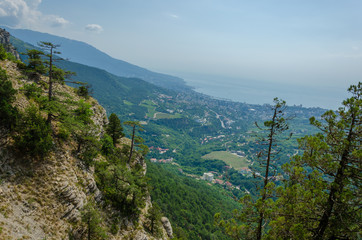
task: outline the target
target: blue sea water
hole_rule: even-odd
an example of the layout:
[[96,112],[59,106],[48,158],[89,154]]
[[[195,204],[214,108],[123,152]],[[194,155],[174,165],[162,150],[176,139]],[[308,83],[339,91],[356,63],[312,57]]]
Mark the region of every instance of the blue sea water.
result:
[[304,86],[300,84],[284,83],[276,83],[257,81],[220,77],[201,76],[181,75],[189,86],[193,87],[195,91],[209,95],[217,98],[224,99],[252,104],[259,104],[272,103],[274,98],[277,97],[286,101],[288,105],[301,105],[305,107],[318,107],[337,110],[340,107],[343,100],[348,96],[347,91],[348,86],[344,87],[346,89],[327,86]]

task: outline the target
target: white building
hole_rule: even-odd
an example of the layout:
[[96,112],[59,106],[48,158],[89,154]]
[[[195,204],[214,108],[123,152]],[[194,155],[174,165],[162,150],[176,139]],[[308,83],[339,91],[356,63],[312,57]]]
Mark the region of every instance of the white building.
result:
[[214,175],[211,173],[204,173],[202,177],[202,179],[208,181],[212,182],[214,178]]

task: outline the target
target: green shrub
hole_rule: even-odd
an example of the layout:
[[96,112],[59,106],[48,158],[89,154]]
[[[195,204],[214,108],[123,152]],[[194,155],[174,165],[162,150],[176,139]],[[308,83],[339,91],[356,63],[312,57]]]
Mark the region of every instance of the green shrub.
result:
[[17,62],[17,58],[11,53],[7,53],[7,59],[13,62]]
[[80,121],[84,124],[88,124],[92,123],[91,116],[93,115],[93,111],[89,108],[91,108],[91,105],[82,100],[78,102],[78,107],[75,111],[76,115],[76,119]]
[[12,87],[12,83],[8,79],[8,75],[7,77],[6,71],[0,68],[0,121],[0,125],[9,128],[7,129],[12,129],[17,121],[18,115],[17,109],[11,105],[13,104],[12,103],[15,99],[16,90]]
[[15,139],[15,145],[20,149],[33,156],[38,156],[42,157],[48,154],[51,149],[53,145],[52,140],[52,131],[50,125],[46,121],[41,115],[38,109],[35,105],[32,105],[26,109],[24,116],[18,128],[19,135]]
[[69,139],[70,135],[70,133],[66,128],[62,127],[60,127],[58,132],[57,137],[64,141]]
[[120,222],[118,218],[116,220],[115,218],[112,222],[110,229],[111,234],[115,235],[119,232],[120,228],[120,226],[119,228]]
[[158,203],[153,203],[152,207],[150,209],[149,207],[148,213],[146,216],[145,229],[149,232],[154,236],[159,238],[162,236],[161,223],[161,219],[162,215],[160,207],[156,204]]
[[16,62],[17,60],[15,56],[11,53],[8,53],[5,49],[3,45],[4,44],[0,44],[0,60],[3,60],[7,59],[11,61]]
[[80,86],[76,91],[77,95],[86,98],[84,99],[88,99],[90,95],[90,88],[87,84],[86,86]]
[[29,97],[27,98],[32,98],[36,99],[36,98],[40,97],[41,93],[42,93],[42,89],[37,86],[37,84],[33,83],[31,84],[25,84],[23,88],[25,96]]
[[0,44],[0,60],[4,60],[7,59],[7,53],[2,44]]
[[103,154],[106,155],[111,155],[109,154],[113,153],[114,149],[113,142],[112,138],[107,134],[105,134],[102,139],[101,142],[102,143],[102,147],[101,149]]
[[21,70],[25,70],[26,68],[26,64],[21,61],[18,60],[17,62],[16,60],[17,68]]
[[102,222],[105,222],[104,221],[101,216],[99,211],[96,208],[95,204],[90,202],[86,204],[81,212],[82,221],[86,226],[87,229],[86,234],[87,239],[96,239],[101,240],[108,239],[108,237],[106,233],[106,229],[102,226]]
[[83,140],[82,150],[79,156],[80,159],[88,166],[89,166],[93,165],[94,161],[94,159],[98,156],[99,152],[99,142],[95,137],[91,136],[85,136]]
[[137,168],[128,169],[125,164],[108,164],[98,163],[96,165],[97,185],[102,192],[106,200],[121,213],[125,214],[131,217],[135,220],[139,218],[140,211],[145,205],[145,199],[147,191],[147,180],[143,173],[143,169]]

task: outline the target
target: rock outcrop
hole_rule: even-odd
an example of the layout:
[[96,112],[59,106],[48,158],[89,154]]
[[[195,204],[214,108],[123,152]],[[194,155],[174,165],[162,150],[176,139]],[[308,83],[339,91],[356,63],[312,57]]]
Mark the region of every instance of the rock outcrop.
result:
[[[3,134],[0,128],[0,239],[68,239],[69,235],[74,239],[83,239],[86,234],[86,228],[82,220],[82,212],[87,203],[91,202],[103,207],[107,204],[97,185],[94,174],[94,167],[86,167],[74,152],[77,144],[71,138],[60,141],[54,137],[54,147],[48,156],[42,159],[36,159],[14,150],[11,146],[14,140],[7,134]],[[115,234],[108,234],[110,239],[128,239],[151,240],[157,239],[142,227],[146,221],[148,210],[152,203],[149,194],[146,198],[146,207],[142,210],[137,225],[125,216],[120,222],[119,231]],[[93,114],[91,118],[94,124],[90,130],[98,139],[104,135],[104,127],[108,120],[104,109],[99,105],[95,99],[89,98],[87,101]],[[0,61],[0,68],[5,69],[14,88],[20,90],[27,84],[32,83],[28,78],[24,77],[17,68],[17,64],[8,60]],[[74,89],[65,85],[58,84],[53,88],[59,93],[58,98],[64,102],[77,102],[81,100]],[[19,90],[14,105],[22,112],[31,102]],[[162,237],[156,238],[165,240],[172,237],[172,227],[167,218],[161,218],[164,227]],[[104,217],[104,225],[110,225],[109,220],[115,212],[110,205],[103,208],[99,207],[101,213]],[[141,164],[146,172],[145,162],[141,159],[136,159],[137,163]],[[129,139],[123,138],[121,144],[129,144]],[[58,129],[56,121],[52,121],[53,129]]]
[[16,57],[17,60],[20,60],[20,58],[19,54],[14,47],[10,42],[10,33],[5,30],[5,29],[0,28],[0,44],[2,44],[7,52],[8,52],[12,54]]
[[163,217],[162,216],[161,221],[166,232],[169,238],[173,238],[173,232],[171,224],[168,218],[167,217]]

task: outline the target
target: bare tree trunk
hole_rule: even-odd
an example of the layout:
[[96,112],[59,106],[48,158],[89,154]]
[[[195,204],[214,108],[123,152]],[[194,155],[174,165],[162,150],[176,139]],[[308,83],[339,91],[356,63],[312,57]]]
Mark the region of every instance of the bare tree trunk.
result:
[[[273,142],[274,132],[274,127],[275,119],[277,115],[277,108],[275,108],[272,120],[273,124],[271,127],[269,135],[269,142],[267,158],[266,171],[264,181],[262,200],[263,204],[266,198],[266,187],[268,183],[269,168],[270,166],[271,154]],[[261,240],[262,234],[262,227],[264,219],[264,212],[261,211],[259,217],[259,219],[257,231],[257,240]]]
[[129,161],[127,162],[131,163],[132,156],[133,152],[134,144],[135,130],[136,126],[134,124],[133,126],[133,130],[131,144],[130,152]]
[[[49,104],[52,100],[52,96],[53,86],[52,76],[53,60],[53,47],[50,48],[49,65],[49,85],[48,98]],[[51,123],[51,119],[52,115],[50,111],[48,114],[47,122],[50,123]]]

